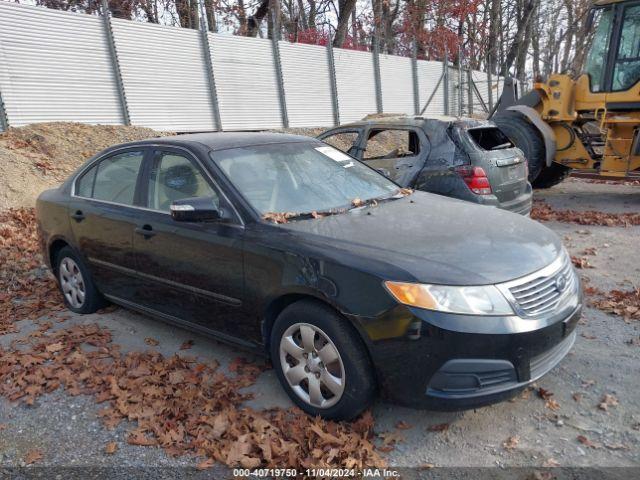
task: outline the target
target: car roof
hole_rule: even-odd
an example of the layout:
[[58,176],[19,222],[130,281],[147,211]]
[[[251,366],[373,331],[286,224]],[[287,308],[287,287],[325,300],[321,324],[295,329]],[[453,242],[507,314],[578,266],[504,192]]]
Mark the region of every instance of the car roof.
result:
[[464,127],[476,126],[481,123],[488,123],[488,120],[480,120],[473,118],[449,116],[445,115],[411,116],[397,115],[399,116],[392,116],[374,117],[347,124],[343,124],[335,128],[360,128],[366,126],[412,126],[422,128],[433,126],[439,122],[448,124],[455,123]]
[[300,135],[287,134],[271,132],[255,132],[248,131],[244,132],[213,132],[188,134],[151,138],[127,143],[115,146],[119,148],[131,146],[154,144],[165,144],[169,146],[174,145],[187,147],[196,145],[201,147],[203,146],[211,150],[221,150],[240,147],[270,144],[287,143],[318,142],[318,140],[313,138]]

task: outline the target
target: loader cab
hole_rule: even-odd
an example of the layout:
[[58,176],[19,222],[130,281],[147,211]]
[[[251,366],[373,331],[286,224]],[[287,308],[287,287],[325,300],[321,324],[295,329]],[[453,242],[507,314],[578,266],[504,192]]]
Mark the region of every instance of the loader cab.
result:
[[600,93],[619,92],[628,90],[640,81],[640,1],[598,2],[590,12],[588,22],[593,33],[592,44],[585,63],[584,73],[589,76],[591,93]]

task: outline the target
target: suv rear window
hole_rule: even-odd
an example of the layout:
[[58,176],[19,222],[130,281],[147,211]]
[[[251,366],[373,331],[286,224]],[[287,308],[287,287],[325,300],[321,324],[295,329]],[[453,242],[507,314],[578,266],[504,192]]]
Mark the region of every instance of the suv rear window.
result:
[[500,149],[513,148],[514,146],[505,134],[496,127],[484,127],[469,129],[468,133],[477,146],[478,146],[484,150],[496,150]]

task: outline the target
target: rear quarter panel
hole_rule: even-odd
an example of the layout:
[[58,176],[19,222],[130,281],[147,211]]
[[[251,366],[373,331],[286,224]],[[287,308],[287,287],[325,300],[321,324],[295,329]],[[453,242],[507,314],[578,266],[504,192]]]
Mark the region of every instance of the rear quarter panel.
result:
[[68,197],[59,189],[51,189],[43,192],[38,198],[36,202],[36,218],[43,258],[46,264],[51,268],[51,260],[49,254],[49,249],[53,242],[57,240],[62,240],[69,244],[73,247],[73,238],[68,211]]

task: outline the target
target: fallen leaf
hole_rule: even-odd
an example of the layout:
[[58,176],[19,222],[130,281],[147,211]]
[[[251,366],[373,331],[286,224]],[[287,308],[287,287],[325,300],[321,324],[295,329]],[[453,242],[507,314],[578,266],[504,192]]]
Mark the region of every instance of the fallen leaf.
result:
[[438,424],[432,425],[428,427],[427,428],[428,431],[437,432],[443,432],[448,430],[450,425],[447,423],[440,423],[442,424]]
[[575,402],[580,402],[583,396],[581,393],[574,393],[573,392],[572,397]]
[[503,443],[503,447],[507,450],[512,450],[516,448],[518,446],[519,442],[519,436],[511,436],[504,442]]
[[560,464],[557,460],[553,458],[549,458],[544,462],[542,466],[545,467],[549,468],[550,467],[556,467],[560,466]]
[[396,425],[396,429],[403,430],[405,430],[413,428],[413,425],[409,424],[404,421],[399,421]]
[[577,440],[582,444],[589,448],[597,449],[601,446],[597,444],[588,439],[586,436],[582,435],[577,435]]
[[614,443],[612,444],[607,444],[603,445],[608,449],[613,450],[629,450],[630,448],[628,445],[620,443]]
[[554,399],[547,399],[545,403],[545,407],[551,410],[556,411],[560,409],[560,404]]
[[180,350],[185,350],[190,349],[193,347],[194,343],[194,341],[190,339],[182,343],[180,347]]
[[46,347],[46,351],[51,352],[57,352],[63,349],[64,347],[65,346],[61,343],[56,343],[49,345]]
[[117,443],[115,442],[111,442],[107,443],[104,450],[106,454],[114,454],[118,448]]
[[199,462],[196,466],[197,471],[198,470],[203,470],[211,468],[215,465],[215,460],[211,458],[208,458],[203,461]]
[[420,470],[426,470],[430,469],[435,468],[435,464],[431,463],[423,463],[425,464],[421,464],[418,468]]
[[148,345],[153,346],[155,346],[159,345],[160,342],[159,341],[155,339],[150,337],[146,337],[144,340],[144,342]]
[[607,411],[610,406],[618,406],[619,404],[618,399],[613,395],[609,394],[605,394],[602,398],[598,406],[598,408],[602,410]]
[[404,441],[404,437],[400,434],[396,432],[383,432],[377,435],[383,441],[383,445],[391,445],[402,442]]
[[553,392],[550,391],[541,387],[539,387],[537,391],[538,396],[543,399],[546,400],[547,400],[554,395]]
[[26,455],[24,459],[25,464],[28,465],[32,464],[42,459],[43,455],[42,451],[38,450],[30,450]]

